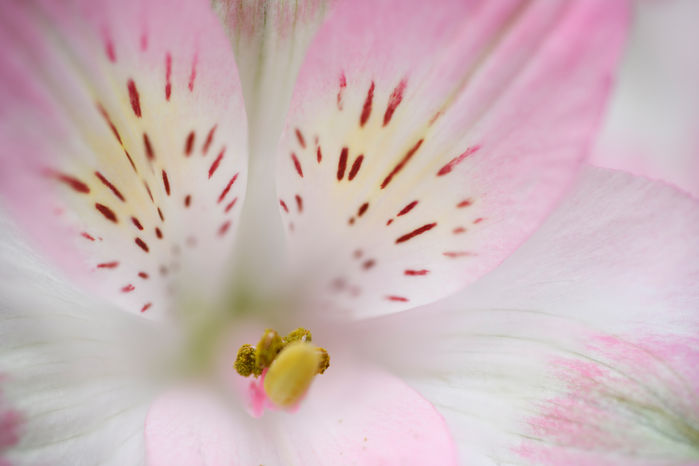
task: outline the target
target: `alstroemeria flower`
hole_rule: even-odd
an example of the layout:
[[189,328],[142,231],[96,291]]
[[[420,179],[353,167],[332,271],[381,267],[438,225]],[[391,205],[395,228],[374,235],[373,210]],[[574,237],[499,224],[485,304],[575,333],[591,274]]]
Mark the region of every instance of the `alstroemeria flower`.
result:
[[[486,2],[322,1],[215,1],[74,1],[9,2],[0,19],[0,188],[5,212],[0,231],[0,464],[420,464],[585,463],[690,464],[697,459],[696,332],[699,214],[696,201],[663,185],[583,165],[600,119],[627,29],[628,5],[607,0]],[[302,326],[331,354],[330,368],[320,376],[309,375],[309,341],[285,346],[260,378],[245,379],[233,370],[239,347],[256,343],[267,326],[286,332]]]

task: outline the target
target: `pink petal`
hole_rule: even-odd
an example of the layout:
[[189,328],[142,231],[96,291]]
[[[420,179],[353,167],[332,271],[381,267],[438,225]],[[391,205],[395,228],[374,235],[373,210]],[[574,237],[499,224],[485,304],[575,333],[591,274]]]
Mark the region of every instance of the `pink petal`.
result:
[[571,183],[595,129],[626,28],[626,2],[447,2],[438,7],[424,2],[376,2],[339,2],[320,30],[302,67],[279,153],[279,209],[286,225],[296,275],[304,278],[296,287],[325,309],[336,307],[357,317],[394,312],[432,301],[464,286],[499,264],[535,229]]
[[245,187],[246,151],[246,125],[239,84],[229,44],[207,5],[196,2],[129,1],[116,3],[99,1],[12,3],[3,14],[1,39],[6,45],[0,53],[1,157],[0,192],[27,234],[72,274],[131,311],[156,316],[169,309],[173,290],[206,295],[214,288],[227,259]]
[[430,404],[397,378],[367,367],[359,371],[338,367],[331,376],[330,370],[315,382],[306,401],[296,414],[272,413],[259,420],[254,420],[209,395],[188,390],[159,400],[151,409],[146,427],[149,465],[249,464],[302,464],[306,465],[335,464],[355,464],[364,465],[387,464],[417,465],[428,464],[456,464],[454,446],[442,418]]

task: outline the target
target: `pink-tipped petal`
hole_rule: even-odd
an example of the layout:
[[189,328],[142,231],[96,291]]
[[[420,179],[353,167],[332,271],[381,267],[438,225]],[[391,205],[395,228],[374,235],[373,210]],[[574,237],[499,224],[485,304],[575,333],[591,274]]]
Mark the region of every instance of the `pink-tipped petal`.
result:
[[246,121],[233,56],[223,32],[212,12],[201,2],[128,1],[115,3],[76,0],[68,2],[15,2],[7,4],[1,20],[0,39],[6,45],[0,53],[0,143],[3,148],[0,157],[0,194],[29,235],[72,274],[135,313],[161,317],[171,306],[171,295],[177,292],[206,296],[214,288],[230,249],[245,186],[246,164]]
[[592,137],[610,85],[611,75],[626,31],[627,2],[585,1],[561,2],[442,2],[438,4],[398,1],[338,2],[317,34],[301,70],[279,151],[279,210],[287,230],[295,274],[304,278],[296,288],[326,309],[340,309],[356,317],[390,313],[435,300],[466,285],[496,266],[532,233],[573,180]]

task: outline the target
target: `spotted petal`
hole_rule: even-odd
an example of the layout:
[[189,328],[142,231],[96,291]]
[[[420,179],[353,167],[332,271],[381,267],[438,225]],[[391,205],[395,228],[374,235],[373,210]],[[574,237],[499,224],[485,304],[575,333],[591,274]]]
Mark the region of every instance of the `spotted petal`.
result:
[[208,296],[225,263],[245,184],[246,157],[246,120],[236,71],[231,49],[213,13],[201,2],[130,1],[114,3],[75,0],[70,2],[10,2],[3,11],[0,38],[6,46],[0,53],[0,140],[2,145],[0,187],[4,200],[32,237],[73,274],[132,311],[157,316],[170,309],[170,297],[174,290]]
[[347,2],[336,5],[311,45],[296,88],[279,153],[279,205],[288,233],[294,273],[304,280],[296,287],[326,306],[338,308],[356,317],[388,313],[435,300],[469,283],[497,265],[533,231],[571,183],[597,123],[627,23],[625,2],[587,1],[559,2],[442,2],[437,6],[423,2]]

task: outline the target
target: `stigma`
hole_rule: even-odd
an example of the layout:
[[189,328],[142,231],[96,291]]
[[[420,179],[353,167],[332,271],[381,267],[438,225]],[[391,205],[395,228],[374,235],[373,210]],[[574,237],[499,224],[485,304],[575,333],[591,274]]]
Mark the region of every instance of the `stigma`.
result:
[[298,328],[282,338],[275,330],[266,329],[256,346],[246,344],[241,346],[238,352],[234,366],[239,375],[246,377],[253,376],[260,379],[260,383],[268,400],[277,408],[288,409],[295,407],[303,398],[317,374],[322,374],[329,366],[330,359],[326,350],[312,344],[311,332],[303,328]]

